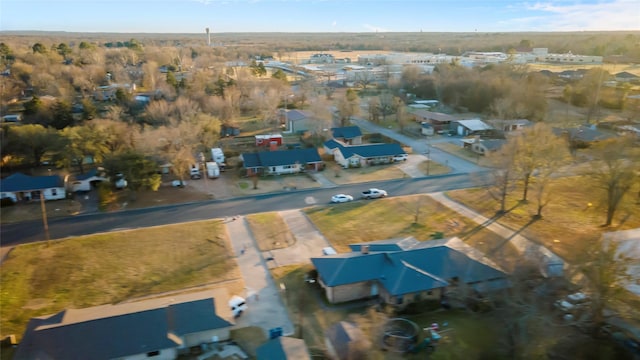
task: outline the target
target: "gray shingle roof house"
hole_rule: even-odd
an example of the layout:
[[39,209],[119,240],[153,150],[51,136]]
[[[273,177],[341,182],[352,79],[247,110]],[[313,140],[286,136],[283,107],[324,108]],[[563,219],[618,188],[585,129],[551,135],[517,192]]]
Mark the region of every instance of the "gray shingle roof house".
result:
[[307,111],[292,109],[294,110],[284,110],[283,108],[281,115],[284,121],[285,132],[290,133],[303,133],[312,130],[314,121],[312,113]]
[[316,148],[310,148],[308,149],[298,149],[278,151],[266,151],[255,153],[244,153],[240,155],[243,162],[243,168],[245,168],[248,176],[256,174],[262,174],[275,175],[297,173],[306,170],[312,170],[317,171],[322,168],[323,162]]
[[449,289],[462,282],[479,292],[503,288],[508,286],[504,272],[496,265],[489,261],[480,253],[456,238],[420,242],[411,237],[403,239],[395,239],[350,245],[352,252],[315,258],[310,259],[319,274],[319,282],[324,289],[328,300],[333,303],[349,301],[377,296],[386,303],[396,305],[405,305],[413,301],[425,299],[438,299]]
[[278,338],[270,340],[260,346],[256,350],[256,355],[258,360],[311,360],[310,356],[304,340],[288,337],[278,337]]
[[393,157],[397,155],[406,154],[406,152],[398,143],[370,144],[356,145],[348,146],[336,140],[332,139],[325,142],[324,146],[327,153],[333,154],[335,161],[345,168],[389,163],[393,162]]
[[552,128],[553,133],[559,136],[563,136],[567,138],[567,140],[575,146],[587,146],[593,143],[611,138],[613,136],[598,130],[583,126],[575,128]]
[[42,191],[44,195],[45,200],[51,200],[64,199],[66,196],[63,179],[59,175],[43,176],[31,176],[20,173],[16,173],[4,179],[0,180],[0,190],[2,198],[8,197],[16,201],[23,199],[29,200],[35,198],[38,192]]
[[343,143],[349,145],[357,145],[362,144],[362,132],[358,126],[349,126],[347,127],[339,127],[331,129],[333,138],[339,140]]
[[[211,291],[200,293],[177,296],[170,299],[158,298],[139,302],[114,305],[107,305],[83,309],[73,309],[65,310],[53,315],[30,319],[22,340],[18,346],[14,359],[123,359],[153,357],[160,359],[175,359],[182,348],[187,350],[192,346],[197,346],[204,342],[209,342],[216,336],[221,340],[229,339],[229,327],[234,324],[230,321],[230,312],[224,304],[227,299],[223,297],[212,298]],[[229,321],[216,313],[227,314]]]

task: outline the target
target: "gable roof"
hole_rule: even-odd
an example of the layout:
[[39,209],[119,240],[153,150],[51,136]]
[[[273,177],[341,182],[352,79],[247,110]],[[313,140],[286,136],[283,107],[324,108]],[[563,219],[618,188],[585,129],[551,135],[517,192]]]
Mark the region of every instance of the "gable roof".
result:
[[[202,297],[212,294],[207,292],[175,296],[171,299],[159,298],[144,301],[114,305],[106,305],[82,309],[68,309],[53,315],[31,319],[13,359],[112,359],[180,346],[178,338],[171,335],[184,335],[206,330],[228,327],[233,324],[216,314],[215,301],[213,297]],[[177,303],[170,303],[182,299],[193,299]]]
[[640,77],[632,73],[625,71],[622,72],[617,73],[614,75],[616,78],[631,79],[635,79]]
[[338,138],[351,139],[361,136],[362,136],[362,132],[358,126],[349,126],[347,127],[342,127],[332,128],[331,130],[334,138]]
[[59,175],[43,176],[31,176],[20,173],[16,173],[4,179],[0,180],[0,191],[5,192],[32,191],[54,188],[63,187],[63,180]]
[[591,142],[601,140],[605,140],[611,138],[612,136],[601,131],[588,127],[582,126],[575,128],[552,128],[552,131],[557,135],[567,134],[570,140],[574,140],[587,142]]
[[507,140],[501,139],[488,139],[486,140],[480,140],[479,144],[484,146],[487,150],[492,151],[499,150],[505,143],[506,145]]
[[387,240],[379,243],[380,247],[375,243],[366,243],[371,251],[367,254],[355,251],[350,253],[325,256],[311,259],[324,283],[329,287],[374,280],[379,281],[392,296],[440,288],[448,285],[447,279],[457,278],[466,283],[473,283],[496,279],[502,279],[506,276],[502,271],[486,262],[479,261],[474,257],[441,241],[429,241],[414,243],[405,239],[396,239],[397,243],[407,242],[408,248],[404,250],[395,250],[383,251],[384,246],[390,248],[392,240]]
[[442,113],[436,112],[427,111],[422,109],[417,109],[415,110],[411,110],[410,112],[415,115],[418,116],[422,117],[426,119],[442,122],[449,122],[457,120],[454,116]]
[[336,140],[330,139],[323,144],[330,150],[337,149],[341,152],[344,158],[349,158],[355,155],[365,158],[379,157],[400,155],[401,154],[407,154],[398,143],[382,143],[374,144],[352,145],[345,145]]
[[305,340],[288,337],[278,337],[278,338],[270,340],[260,346],[256,350],[256,355],[258,360],[289,360],[287,359],[296,360],[304,360],[311,359],[304,341]]
[[286,110],[286,117],[288,121],[298,121],[309,118],[311,115],[311,113],[305,111],[293,109],[291,110]]
[[350,359],[351,351],[352,344],[363,341],[368,342],[364,336],[362,330],[352,323],[344,321],[340,321],[326,330],[325,335],[327,339],[332,345],[337,355],[338,359]]
[[279,166],[297,164],[304,164],[322,162],[322,160],[316,148],[309,148],[307,149],[298,149],[275,151],[265,151],[257,153],[244,153],[241,155],[243,160],[244,168],[253,168],[273,166]]
[[460,125],[472,131],[480,131],[493,129],[492,127],[481,120],[479,119],[471,119],[467,120],[457,120],[456,122]]

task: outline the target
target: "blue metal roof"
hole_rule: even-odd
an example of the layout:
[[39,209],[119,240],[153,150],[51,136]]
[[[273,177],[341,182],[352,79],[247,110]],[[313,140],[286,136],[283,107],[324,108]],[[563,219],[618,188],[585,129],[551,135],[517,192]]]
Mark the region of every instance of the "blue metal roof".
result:
[[406,154],[406,153],[399,144],[395,143],[366,144],[362,145],[344,145],[337,141],[333,140],[328,140],[323,144],[329,149],[339,149],[344,158],[349,158],[355,155],[365,158],[392,156]]
[[5,192],[35,191],[53,188],[63,187],[63,180],[59,175],[43,176],[31,176],[20,173],[16,173],[4,179],[0,180],[0,191]]
[[333,137],[336,138],[352,139],[357,137],[362,136],[362,132],[358,126],[350,126],[346,127],[342,127],[332,128]]
[[287,165],[298,164],[304,164],[322,162],[322,160],[316,148],[310,148],[308,149],[297,149],[278,151],[267,151],[256,153],[243,153],[242,156],[244,163],[244,168],[250,168]]
[[[324,283],[328,286],[336,286],[374,280],[379,281],[392,296],[440,288],[449,284],[446,282],[453,278],[457,278],[463,283],[474,283],[488,280],[505,278],[505,274],[501,271],[471,258],[461,252],[444,245],[434,246],[417,246],[404,250],[370,252],[366,254],[359,252],[320,257],[311,259]],[[390,244],[386,243],[379,246],[389,248]]]

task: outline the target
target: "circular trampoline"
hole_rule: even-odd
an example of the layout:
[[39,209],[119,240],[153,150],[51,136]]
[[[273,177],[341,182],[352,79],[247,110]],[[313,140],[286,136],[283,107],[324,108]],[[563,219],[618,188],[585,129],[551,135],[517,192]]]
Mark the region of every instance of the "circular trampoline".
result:
[[405,353],[413,349],[416,345],[420,332],[418,325],[411,321],[403,318],[394,318],[387,321],[383,328],[381,343],[383,348],[389,351],[400,353]]

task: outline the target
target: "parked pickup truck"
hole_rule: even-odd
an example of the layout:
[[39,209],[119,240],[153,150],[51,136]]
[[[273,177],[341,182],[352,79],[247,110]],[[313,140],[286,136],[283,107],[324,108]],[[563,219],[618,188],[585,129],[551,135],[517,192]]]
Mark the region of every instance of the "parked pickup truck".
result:
[[362,192],[362,198],[367,199],[372,199],[385,197],[387,196],[387,192],[386,191],[374,188],[372,188]]

